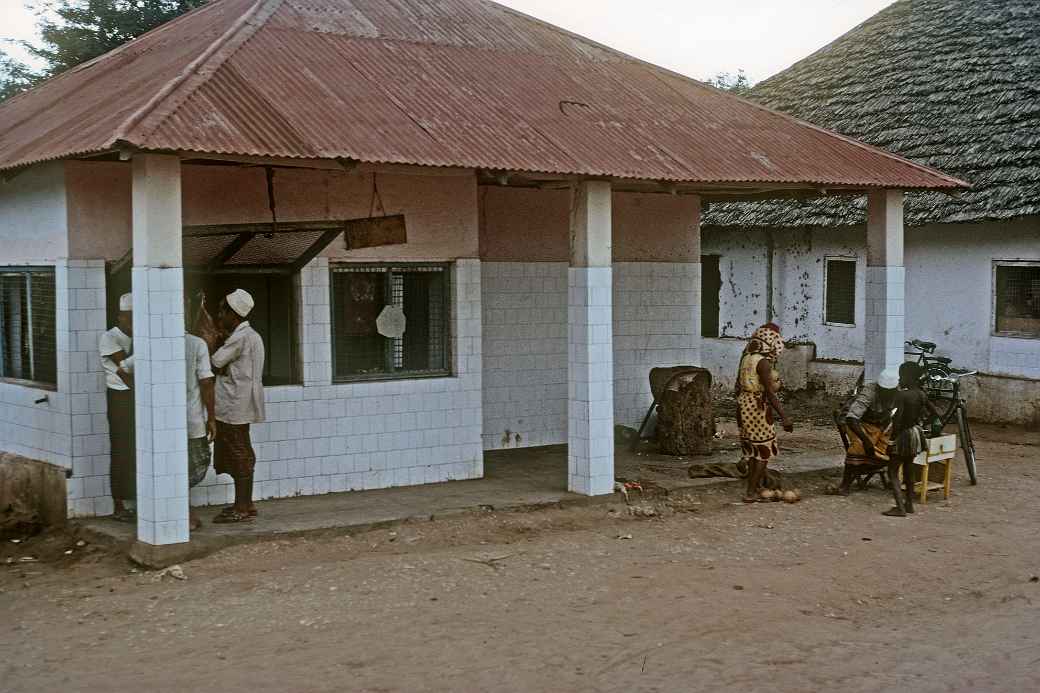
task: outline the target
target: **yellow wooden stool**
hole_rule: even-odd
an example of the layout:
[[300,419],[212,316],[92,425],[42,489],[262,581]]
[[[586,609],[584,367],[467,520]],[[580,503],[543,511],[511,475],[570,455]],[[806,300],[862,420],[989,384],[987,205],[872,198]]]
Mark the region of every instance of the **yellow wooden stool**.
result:
[[[942,489],[944,499],[948,499],[951,493],[952,471],[957,449],[957,435],[951,434],[928,439],[928,449],[915,458],[914,462],[921,467],[921,478],[914,489],[919,495],[920,504],[926,504],[928,492]],[[943,482],[929,482],[930,471],[933,464],[942,465],[943,469]]]

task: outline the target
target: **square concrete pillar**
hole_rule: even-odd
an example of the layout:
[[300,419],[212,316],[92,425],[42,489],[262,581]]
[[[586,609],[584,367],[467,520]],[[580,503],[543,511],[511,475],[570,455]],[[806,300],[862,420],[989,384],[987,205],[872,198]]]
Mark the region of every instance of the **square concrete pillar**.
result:
[[588,181],[576,185],[572,192],[570,262],[568,283],[568,487],[570,491],[586,495],[603,495],[613,493],[614,475],[614,430],[612,295],[611,188],[610,182]]
[[865,350],[864,357],[866,382],[876,382],[878,376],[884,368],[898,367],[904,360],[905,287],[903,206],[904,196],[902,190],[875,190],[868,194]]
[[138,155],[132,161],[133,245],[132,281],[134,324],[133,340],[135,386],[138,542],[153,547],[189,542],[188,506],[186,389],[184,334],[181,199],[181,173],[179,160],[176,156]]

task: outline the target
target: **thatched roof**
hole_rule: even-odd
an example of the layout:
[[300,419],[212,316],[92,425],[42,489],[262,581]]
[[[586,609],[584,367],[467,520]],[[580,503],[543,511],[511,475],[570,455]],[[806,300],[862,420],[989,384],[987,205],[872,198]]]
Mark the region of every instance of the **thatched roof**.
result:
[[[906,224],[995,220],[1040,214],[1040,3],[1036,0],[900,0],[845,35],[753,89],[751,97],[765,105],[970,181],[974,188],[956,197],[934,192],[907,195]],[[712,205],[703,223],[713,225],[774,226],[832,225],[863,223],[864,199],[827,198],[804,202],[771,202]]]

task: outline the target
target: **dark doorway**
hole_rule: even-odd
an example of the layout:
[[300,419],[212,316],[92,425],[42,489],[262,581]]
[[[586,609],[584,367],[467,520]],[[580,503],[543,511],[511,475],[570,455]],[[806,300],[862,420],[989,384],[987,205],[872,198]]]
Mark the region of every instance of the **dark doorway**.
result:
[[702,255],[701,259],[702,267],[701,294],[701,325],[702,337],[720,337],[720,298],[722,286],[719,255]]

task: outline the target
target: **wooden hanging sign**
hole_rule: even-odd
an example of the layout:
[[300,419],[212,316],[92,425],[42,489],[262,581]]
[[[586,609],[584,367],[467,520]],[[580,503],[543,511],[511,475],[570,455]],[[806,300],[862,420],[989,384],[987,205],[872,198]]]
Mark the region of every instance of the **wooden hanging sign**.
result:
[[344,229],[345,249],[350,250],[406,244],[407,238],[405,215],[392,215],[344,221]]

